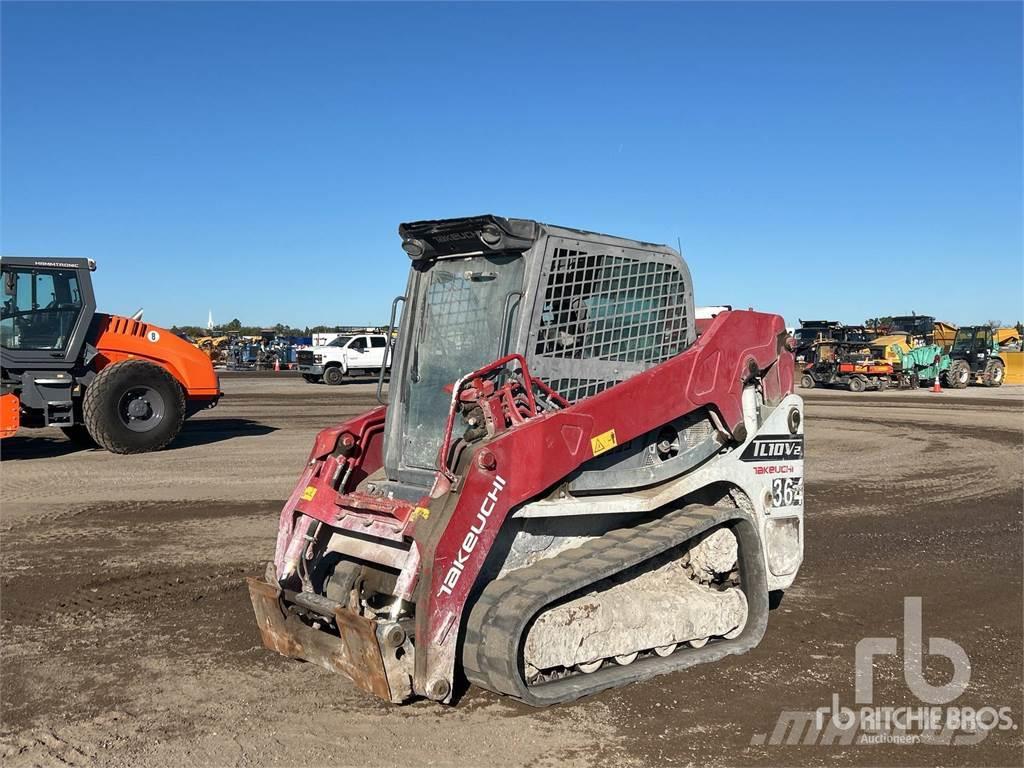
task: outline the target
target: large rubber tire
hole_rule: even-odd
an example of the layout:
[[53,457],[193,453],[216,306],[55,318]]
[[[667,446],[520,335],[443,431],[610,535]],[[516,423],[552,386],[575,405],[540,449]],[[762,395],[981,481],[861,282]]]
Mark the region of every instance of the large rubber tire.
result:
[[184,393],[177,380],[164,367],[142,360],[125,360],[102,369],[88,386],[83,399],[84,424],[97,444],[113,453],[130,454],[160,450],[170,443],[180,432],[185,418],[186,404]]
[[805,374],[801,377],[800,384],[801,388],[808,389],[813,389],[815,386],[815,381],[813,377],[809,374]]
[[342,384],[344,379],[344,373],[339,366],[333,366],[326,368],[323,374],[323,380],[326,384],[334,386]]
[[968,386],[972,377],[972,373],[967,362],[963,360],[953,360],[945,373],[947,387],[953,389],[962,389]]
[[62,427],[61,430],[68,439],[75,445],[82,448],[96,448],[97,444],[88,431],[84,424],[76,424],[69,427]]
[[1002,361],[993,359],[988,361],[984,374],[984,384],[988,387],[999,387],[1003,383],[1004,375],[1004,365]]
[[849,379],[848,386],[851,392],[859,393],[864,391],[867,387],[867,381],[863,376],[855,375]]
[[306,382],[311,383],[320,383],[322,379],[320,375],[304,374],[303,373],[302,377]]

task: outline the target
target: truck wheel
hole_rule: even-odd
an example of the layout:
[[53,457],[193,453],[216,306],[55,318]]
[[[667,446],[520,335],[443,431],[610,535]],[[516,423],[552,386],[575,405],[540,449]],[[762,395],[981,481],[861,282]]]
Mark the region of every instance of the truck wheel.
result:
[[303,374],[302,376],[305,381],[309,383],[318,383],[321,381],[321,377],[317,375],[307,374]]
[[953,360],[946,372],[946,386],[953,389],[959,389],[966,388],[970,382],[972,374],[969,366],[965,360]]
[[179,433],[185,418],[186,406],[184,392],[175,378],[164,367],[142,360],[125,360],[102,369],[87,388],[83,400],[84,421],[89,433],[100,446],[113,453],[128,454],[159,450],[172,441]]
[[1002,361],[993,359],[988,361],[984,374],[984,385],[990,387],[999,387],[1003,383],[1004,375],[1004,365]]
[[324,382],[329,385],[339,385],[343,382],[344,376],[342,369],[338,366],[332,366],[325,369],[323,376]]
[[809,374],[805,374],[801,377],[800,384],[801,388],[809,389],[813,389],[815,385],[815,381],[813,377]]
[[82,448],[96,448],[97,444],[88,431],[84,424],[76,424],[69,427],[62,427],[61,430],[68,439],[75,445]]
[[861,376],[854,376],[850,378],[848,385],[850,391],[858,393],[863,392],[866,388],[867,383],[865,378]]

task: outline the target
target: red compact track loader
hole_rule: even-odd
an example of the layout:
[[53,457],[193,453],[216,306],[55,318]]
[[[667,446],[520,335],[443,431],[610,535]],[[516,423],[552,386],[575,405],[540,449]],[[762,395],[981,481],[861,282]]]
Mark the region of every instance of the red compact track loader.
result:
[[760,642],[768,620],[769,594],[793,583],[803,552],[803,401],[793,393],[793,343],[780,316],[750,311],[721,311],[696,338],[691,277],[679,254],[669,247],[521,220],[482,216],[404,224],[398,229],[412,264],[406,295],[394,301],[405,301],[387,405],[319,433],[299,482],[281,512],[275,557],[264,579],[249,579],[250,595],[265,646],[341,673],[366,690],[395,703],[419,696],[450,703],[464,680],[539,707],[746,651]]

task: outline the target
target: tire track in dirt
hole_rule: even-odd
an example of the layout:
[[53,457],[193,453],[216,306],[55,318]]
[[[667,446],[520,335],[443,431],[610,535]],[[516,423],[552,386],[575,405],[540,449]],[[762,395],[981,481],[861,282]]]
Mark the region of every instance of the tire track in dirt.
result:
[[[30,521],[5,527],[3,561],[5,578],[0,583],[4,600],[3,624],[29,624],[51,613],[69,616],[101,612],[111,607],[138,608],[159,604],[171,606],[178,602],[196,599],[207,591],[221,589],[225,580],[238,587],[245,573],[258,566],[259,560],[246,556],[230,555],[227,549],[219,550],[225,560],[196,566],[192,561],[185,568],[167,544],[196,538],[195,524],[214,524],[224,521],[266,521],[276,518],[276,503],[191,505],[148,503],[104,508],[89,507],[69,510],[49,517],[44,527]],[[34,565],[47,565],[58,551],[61,557],[50,579],[38,579]],[[73,542],[73,546],[61,551],[61,542]]]
[[944,425],[915,420],[904,420],[858,416],[854,419],[842,416],[822,415],[815,415],[815,422],[823,422],[861,424],[871,424],[887,429],[900,430],[912,433],[916,431],[939,436],[952,440],[970,439],[994,443],[1008,448],[1024,447],[1024,437],[1020,429],[985,426]]

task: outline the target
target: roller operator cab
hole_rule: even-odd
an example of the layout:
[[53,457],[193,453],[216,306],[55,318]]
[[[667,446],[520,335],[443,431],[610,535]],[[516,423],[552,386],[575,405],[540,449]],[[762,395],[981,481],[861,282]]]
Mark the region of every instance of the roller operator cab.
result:
[[466,681],[538,706],[555,703],[748,650],[759,642],[768,621],[769,595],[792,584],[803,556],[803,401],[793,393],[794,345],[780,316],[750,311],[721,311],[696,338],[691,276],[679,254],[669,247],[522,220],[483,216],[402,224],[402,246],[412,261],[407,288],[392,309],[404,303],[387,404],[319,433],[298,483],[281,512],[275,556],[264,577],[248,584],[265,646],[344,674],[364,689],[394,703],[418,696],[451,703]]
[[3,291],[0,318],[0,352],[2,396],[0,435],[7,438],[23,427],[60,427],[73,441],[100,446],[116,453],[136,453],[161,449],[178,436],[185,418],[201,409],[215,406],[220,396],[219,383],[209,358],[194,346],[170,332],[139,320],[96,312],[91,276],[96,264],[91,260],[5,257],[0,261]]

